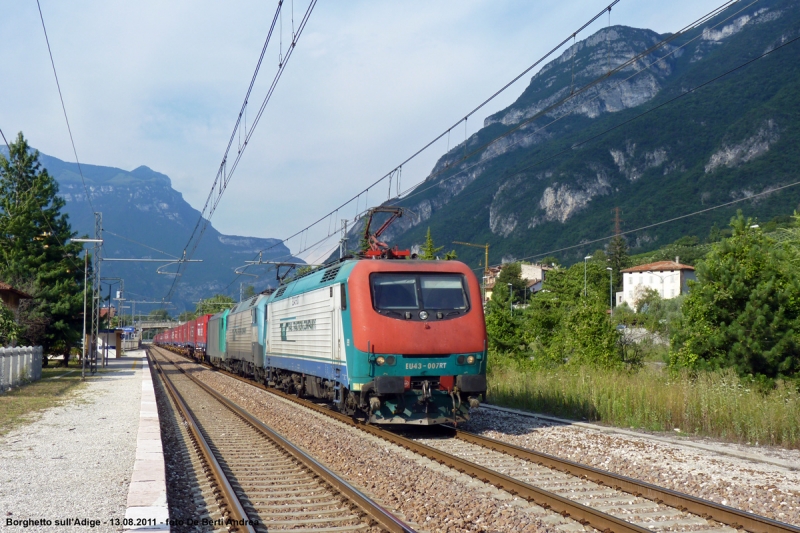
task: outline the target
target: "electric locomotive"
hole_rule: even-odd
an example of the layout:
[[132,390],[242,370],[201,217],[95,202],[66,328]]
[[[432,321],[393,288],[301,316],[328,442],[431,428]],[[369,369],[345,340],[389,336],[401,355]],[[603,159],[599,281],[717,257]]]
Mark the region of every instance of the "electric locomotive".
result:
[[487,339],[480,288],[475,274],[459,261],[424,261],[408,258],[410,252],[391,249],[377,239],[394,217],[373,234],[364,232],[372,247],[361,257],[342,259],[290,280],[271,293],[257,295],[209,318],[206,357],[212,364],[293,394],[331,401],[341,411],[377,424],[406,424],[429,425],[467,421],[470,407],[477,407],[486,390]]

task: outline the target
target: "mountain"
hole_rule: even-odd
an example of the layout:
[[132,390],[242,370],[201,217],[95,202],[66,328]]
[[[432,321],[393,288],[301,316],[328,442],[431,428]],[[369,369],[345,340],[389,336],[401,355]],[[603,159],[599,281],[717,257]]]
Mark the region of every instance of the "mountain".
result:
[[[141,258],[170,259],[162,251],[179,258],[200,215],[171,185],[170,178],[143,165],[129,172],[118,168],[81,164],[94,209],[102,214],[104,232],[103,258]],[[253,259],[263,249],[263,260],[302,261],[291,256],[289,249],[276,239],[224,235],[209,225],[194,255],[194,259],[202,259],[203,263],[189,263],[178,281],[172,300],[171,314],[176,315],[185,310],[193,310],[198,300],[223,292],[239,299],[239,282],[233,284],[234,269]],[[95,220],[87,200],[77,165],[40,153],[40,162],[59,183],[59,195],[66,200],[66,208],[72,228],[80,235],[94,236]],[[166,296],[175,276],[157,274],[160,263],[146,262],[108,262],[101,263],[101,278],[123,277],[127,300],[160,300]],[[254,285],[257,291],[276,284],[275,273],[267,274],[253,266],[250,271],[261,274],[260,278],[242,277],[238,281]],[[146,313],[158,306],[138,304],[135,311]],[[166,272],[176,272],[177,264],[162,268]]]
[[[797,182],[800,156],[800,42],[790,42],[800,35],[800,3],[788,0],[761,0],[745,7],[739,2],[701,27],[674,38],[644,58],[630,59],[669,37],[646,29],[610,26],[573,45],[532,77],[529,85],[512,105],[487,118],[481,129],[440,158],[425,181],[399,203],[411,211],[388,230],[386,239],[405,248],[423,243],[429,226],[437,244],[456,249],[460,258],[477,266],[483,251],[449,244],[453,240],[490,244],[490,264],[553,253],[569,264],[604,245],[593,241],[614,234],[614,208],[619,207],[624,232]],[[800,187],[796,187],[626,235],[632,253],[642,253],[686,235],[706,236],[714,223],[723,228],[737,209],[762,220],[791,213],[800,204]],[[562,106],[550,107],[575,92],[579,94]],[[759,56],[782,44],[787,45],[758,60]],[[604,75],[627,62],[627,66],[610,76]],[[586,92],[578,91],[599,78]]]

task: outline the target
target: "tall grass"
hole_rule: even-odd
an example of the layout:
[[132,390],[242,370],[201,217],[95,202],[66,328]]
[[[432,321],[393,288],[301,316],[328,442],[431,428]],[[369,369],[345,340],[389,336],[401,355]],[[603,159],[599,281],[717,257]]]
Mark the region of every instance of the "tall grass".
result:
[[495,404],[581,420],[599,421],[610,425],[658,431],[672,431],[677,428],[683,433],[713,437],[732,442],[800,448],[800,397],[796,385],[779,381],[776,387],[765,392],[751,386],[731,371],[708,372],[693,376],[687,373],[675,374],[663,369],[647,367],[634,371],[612,370],[582,367],[563,367],[555,369],[536,369],[514,360],[497,356],[489,371],[489,400]]

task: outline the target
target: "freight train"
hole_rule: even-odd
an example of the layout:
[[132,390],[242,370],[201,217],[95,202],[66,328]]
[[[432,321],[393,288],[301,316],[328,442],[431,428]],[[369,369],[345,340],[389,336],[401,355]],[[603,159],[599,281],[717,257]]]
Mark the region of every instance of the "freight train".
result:
[[468,420],[469,407],[476,407],[486,391],[487,340],[480,289],[476,277],[465,264],[455,261],[437,261],[366,259],[345,259],[289,281],[271,294],[259,294],[211,317],[207,315],[157,335],[154,343],[179,349],[213,365],[294,394],[331,401],[342,412],[367,418],[371,423],[428,425]]
[[[369,248],[358,257],[348,257],[300,275],[271,292],[259,294],[213,316],[207,315],[157,335],[153,342],[286,392],[331,402],[342,412],[379,424],[406,424],[429,425],[467,421],[470,409],[478,406],[486,391],[487,339],[480,288],[474,273],[459,261],[421,261],[378,240],[389,224],[403,213],[401,208],[379,207],[370,210],[364,236]],[[368,232],[375,213],[391,213],[390,217],[376,233]]]

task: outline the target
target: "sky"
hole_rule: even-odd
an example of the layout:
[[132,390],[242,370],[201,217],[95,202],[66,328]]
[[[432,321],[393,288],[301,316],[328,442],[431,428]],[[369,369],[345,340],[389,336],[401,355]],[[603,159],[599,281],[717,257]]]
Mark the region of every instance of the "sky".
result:
[[[611,0],[562,0],[558,2],[511,0],[319,0],[213,217],[212,223],[223,234],[286,238],[357,194],[448,128],[604,8]],[[259,0],[134,0],[40,0],[41,6],[78,155],[82,163],[133,169],[143,164],[170,177],[173,185],[195,209],[202,209],[223,156],[278,2]],[[3,68],[0,86],[0,127],[10,141],[20,130],[39,151],[71,162],[74,158],[35,0],[7,2],[0,23]],[[721,4],[723,0],[622,0],[611,10],[610,23],[674,32]],[[310,0],[284,0],[282,22],[271,41],[248,106],[248,121],[252,121],[291,39],[293,13],[295,29]],[[450,135],[451,147],[477,131],[485,117],[510,105],[528,84],[535,69],[507,90]],[[448,146],[445,138],[402,169],[402,188],[423,180]],[[338,221],[328,220],[310,233],[286,242],[294,252],[314,242]],[[352,219],[367,204],[364,196],[335,217]],[[607,13],[577,37],[585,38],[609,24]],[[388,186],[381,186],[368,202],[376,205],[388,196]],[[325,255],[333,240],[305,255],[310,258]]]

